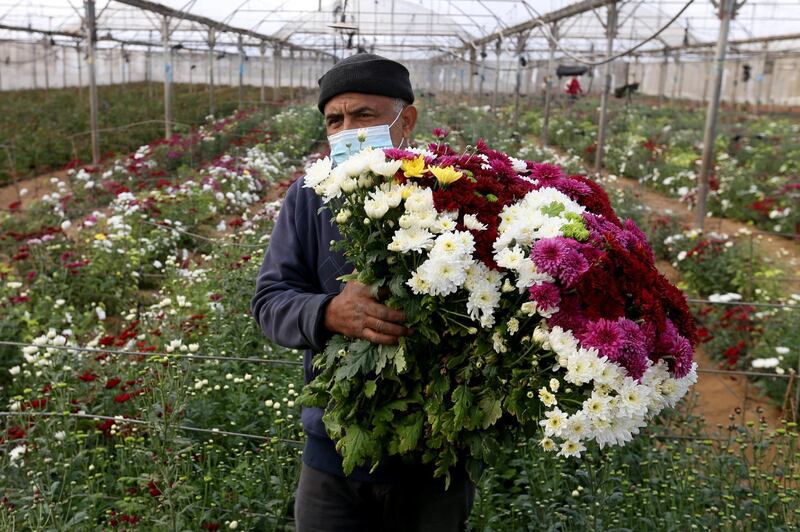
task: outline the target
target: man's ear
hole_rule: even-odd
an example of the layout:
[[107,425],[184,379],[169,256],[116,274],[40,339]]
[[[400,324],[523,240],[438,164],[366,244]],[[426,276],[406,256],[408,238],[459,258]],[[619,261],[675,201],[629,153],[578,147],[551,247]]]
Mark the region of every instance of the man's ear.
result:
[[409,138],[416,124],[417,120],[417,111],[416,107],[412,105],[408,105],[403,111],[401,115],[401,123],[403,135],[405,138]]

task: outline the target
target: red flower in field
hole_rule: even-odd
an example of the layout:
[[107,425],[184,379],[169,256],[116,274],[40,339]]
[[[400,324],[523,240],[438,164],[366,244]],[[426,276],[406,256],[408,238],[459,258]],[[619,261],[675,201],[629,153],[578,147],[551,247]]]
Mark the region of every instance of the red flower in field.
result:
[[117,403],[124,403],[131,399],[134,395],[135,394],[127,393],[123,393],[119,394],[114,397],[114,401]]
[[201,529],[206,530],[215,531],[219,529],[221,525],[217,522],[205,522],[201,524]]
[[98,376],[89,370],[86,370],[84,373],[79,376],[79,380],[86,382],[91,382],[96,380]]
[[116,337],[112,335],[108,335],[101,338],[98,343],[102,346],[108,346],[113,344],[116,338]]
[[105,420],[97,422],[96,428],[101,431],[107,436],[110,436],[110,428],[114,425],[114,421],[109,419],[110,420]]
[[224,297],[220,294],[215,294],[217,293],[209,295],[209,299],[212,301],[218,301],[222,299]]
[[106,382],[105,387],[107,389],[112,389],[118,385],[121,381],[121,379],[117,377],[115,377],[110,379]]
[[152,480],[148,482],[147,487],[151,496],[156,497],[161,495],[162,494],[161,490],[157,487],[156,483]]
[[6,432],[9,440],[13,440],[20,439],[24,438],[26,435],[26,431],[22,427],[16,426],[11,426]]
[[228,227],[238,227],[242,226],[244,222],[242,218],[238,217],[227,222]]
[[20,261],[25,259],[29,257],[29,253],[26,251],[21,251],[12,256],[12,260],[15,261]]
[[17,200],[19,201],[15,201],[10,204],[9,204],[8,208],[12,213],[17,212],[21,206],[21,201]]
[[25,296],[12,296],[8,299],[10,300],[12,304],[18,304],[28,302],[30,301],[29,297]]
[[[43,398],[39,399],[35,399],[31,400],[28,406],[29,408],[33,408],[35,409],[40,408],[42,409],[46,407],[48,400],[47,398]],[[22,409],[25,409],[24,405]]]
[[26,280],[29,282],[33,281],[33,279],[37,276],[37,272],[35,271],[29,271],[26,276]]

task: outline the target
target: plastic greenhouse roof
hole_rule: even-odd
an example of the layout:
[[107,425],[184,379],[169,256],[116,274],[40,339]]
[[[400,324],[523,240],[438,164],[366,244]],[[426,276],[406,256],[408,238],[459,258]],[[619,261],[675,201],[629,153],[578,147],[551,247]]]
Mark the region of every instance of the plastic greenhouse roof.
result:
[[[507,35],[513,26],[583,2],[571,0],[238,0],[234,3],[211,0],[161,0],[160,5],[251,32],[242,38],[248,55],[256,53],[262,35],[272,39],[267,45],[282,41],[302,52],[316,51],[343,57],[361,49],[400,59],[466,57],[471,43],[477,39],[492,37],[485,47],[489,61],[496,57],[498,36],[503,34],[500,51],[506,59],[517,49],[517,35]],[[614,45],[615,53],[626,50],[648,38],[686,8],[667,29],[640,48],[640,52],[658,57],[665,48],[684,49],[686,53],[710,53],[714,46],[696,46],[716,41],[719,22],[711,0],[622,0],[617,2],[619,27]],[[51,37],[57,43],[75,43],[79,38],[84,5],[80,0],[0,0],[0,39],[7,41],[30,41],[43,39],[42,35],[6,28],[22,27],[61,32]],[[731,41],[737,41],[795,34],[796,38],[770,42],[769,51],[800,52],[800,0],[746,0],[731,25]],[[161,45],[162,15],[117,1],[97,0],[96,6],[99,47],[138,47],[150,42],[158,49]],[[600,60],[605,52],[606,7],[599,7],[561,21],[558,28],[560,48],[588,60]],[[196,21],[179,20],[172,18],[171,45],[181,44],[186,49],[207,49],[208,26]],[[528,58],[544,58],[548,52],[548,26],[540,26],[531,30],[524,44],[524,55]],[[217,49],[235,51],[238,36],[229,32],[217,32]],[[732,53],[760,53],[764,44],[757,42],[735,45]]]

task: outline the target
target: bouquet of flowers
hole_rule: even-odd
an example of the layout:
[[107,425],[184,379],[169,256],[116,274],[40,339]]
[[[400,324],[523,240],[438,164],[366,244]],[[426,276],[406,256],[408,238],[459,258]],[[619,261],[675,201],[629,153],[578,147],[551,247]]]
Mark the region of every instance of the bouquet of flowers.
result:
[[344,237],[334,244],[357,268],[350,277],[388,294],[384,304],[403,310],[413,334],[392,347],[341,336],[334,337],[314,362],[321,373],[305,388],[303,404],[325,408],[324,423],[342,456],[346,473],[356,465],[374,466],[393,454],[435,466],[435,476],[448,476],[451,468],[462,461],[474,478],[499,447],[522,435],[537,438],[543,450],[578,457],[592,440],[601,446],[626,444],[657,412],[676,403],[696,380],[693,321],[682,294],[656,271],[652,250],[634,222],[618,220],[603,189],[587,178],[565,174],[555,165],[519,160],[489,148],[483,141],[461,154],[442,142],[446,134],[438,131],[439,141],[423,149],[362,149],[334,168],[327,157],[308,167],[304,185],[321,196]]

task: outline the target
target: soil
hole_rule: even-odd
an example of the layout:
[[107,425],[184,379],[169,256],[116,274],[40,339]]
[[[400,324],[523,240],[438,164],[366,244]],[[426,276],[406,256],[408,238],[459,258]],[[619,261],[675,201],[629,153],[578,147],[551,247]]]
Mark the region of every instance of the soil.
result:
[[[702,372],[702,370],[717,370],[720,366],[700,347],[695,354],[695,359],[701,372],[693,391],[696,395],[694,413],[704,416],[709,433],[726,431],[732,420],[737,424],[753,421],[757,422],[763,419],[770,427],[778,427],[782,416],[781,408],[761,393],[746,377]],[[616,185],[630,190],[641,202],[657,212],[671,213],[688,226],[692,225],[694,213],[684,204],[675,199],[667,197],[649,189],[632,179],[619,178],[615,181]],[[800,240],[758,233],[754,235],[759,249],[773,256],[780,256],[794,268],[800,266]],[[706,229],[733,235],[743,229],[753,231],[750,225],[730,219],[713,217],[706,220]],[[657,267],[672,283],[680,280],[680,273],[667,261],[658,261]]]
[[[36,176],[18,181],[0,188],[0,209],[8,209],[9,205],[17,201],[21,201],[21,209],[38,200],[43,196],[56,190],[55,185],[49,181],[53,178],[64,179],[67,175],[68,170],[58,170]],[[23,189],[27,189],[26,195],[19,195]]]

